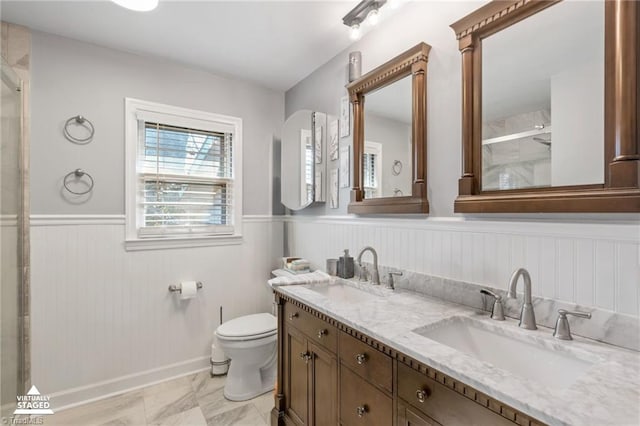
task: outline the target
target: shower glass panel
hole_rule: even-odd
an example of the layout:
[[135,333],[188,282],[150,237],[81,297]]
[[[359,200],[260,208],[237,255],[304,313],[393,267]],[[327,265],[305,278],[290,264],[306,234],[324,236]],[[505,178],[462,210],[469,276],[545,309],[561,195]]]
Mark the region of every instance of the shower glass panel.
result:
[[11,417],[16,404],[16,396],[23,392],[20,321],[21,311],[21,295],[23,278],[22,261],[22,170],[21,166],[22,160],[22,102],[21,81],[2,58],[1,70],[1,95],[0,186],[0,280],[0,367],[1,385],[0,392],[1,414],[4,419]]

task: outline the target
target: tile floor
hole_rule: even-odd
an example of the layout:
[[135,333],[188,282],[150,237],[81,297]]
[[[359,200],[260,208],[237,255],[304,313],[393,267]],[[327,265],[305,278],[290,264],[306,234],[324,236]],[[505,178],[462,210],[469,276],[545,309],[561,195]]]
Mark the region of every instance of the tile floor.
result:
[[225,426],[229,425],[240,426],[266,426],[270,424],[270,412],[274,404],[272,391],[249,401],[233,402],[226,400],[223,395],[224,377],[211,378],[208,370],[200,373],[180,378],[85,405],[59,412],[44,419],[44,425],[78,426],[93,425],[119,425],[146,426],[165,425],[188,426]]

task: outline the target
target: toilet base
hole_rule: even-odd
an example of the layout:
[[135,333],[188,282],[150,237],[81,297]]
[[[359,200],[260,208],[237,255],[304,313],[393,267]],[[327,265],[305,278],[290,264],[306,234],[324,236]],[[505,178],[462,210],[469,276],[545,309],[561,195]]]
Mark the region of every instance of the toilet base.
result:
[[245,401],[271,391],[275,388],[275,384],[277,369],[276,357],[274,356],[272,360],[262,368],[254,366],[241,365],[232,361],[228,371],[223,393],[225,398],[231,401]]
[[236,402],[244,401],[249,400],[269,392],[273,391],[276,385],[272,384],[270,386],[266,384],[265,388],[257,392],[251,392],[240,395],[236,394],[231,394],[231,395],[227,393],[227,389],[225,386],[224,393],[224,397],[228,400]]

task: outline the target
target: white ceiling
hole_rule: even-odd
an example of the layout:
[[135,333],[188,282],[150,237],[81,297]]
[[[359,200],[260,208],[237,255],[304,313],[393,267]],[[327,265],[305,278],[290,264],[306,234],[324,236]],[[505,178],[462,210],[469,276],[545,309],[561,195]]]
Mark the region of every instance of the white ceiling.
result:
[[32,29],[135,53],[163,58],[208,70],[212,72],[248,80],[276,90],[287,90],[351,44],[347,28],[342,23],[342,17],[359,1],[177,1],[161,0],[157,10],[145,13],[129,11],[109,1],[1,1],[0,16],[1,20],[26,26]]

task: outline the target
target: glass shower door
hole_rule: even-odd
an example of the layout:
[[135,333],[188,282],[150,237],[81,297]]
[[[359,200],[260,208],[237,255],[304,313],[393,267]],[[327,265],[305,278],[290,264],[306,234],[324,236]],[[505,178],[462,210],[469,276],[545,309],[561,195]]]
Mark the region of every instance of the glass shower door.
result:
[[0,323],[0,394],[1,414],[4,419],[11,417],[16,403],[16,396],[23,392],[22,374],[21,327],[22,284],[23,280],[22,259],[22,196],[23,192],[22,171],[22,106],[21,81],[2,58],[1,70],[1,95],[0,114],[1,118],[0,159]]

